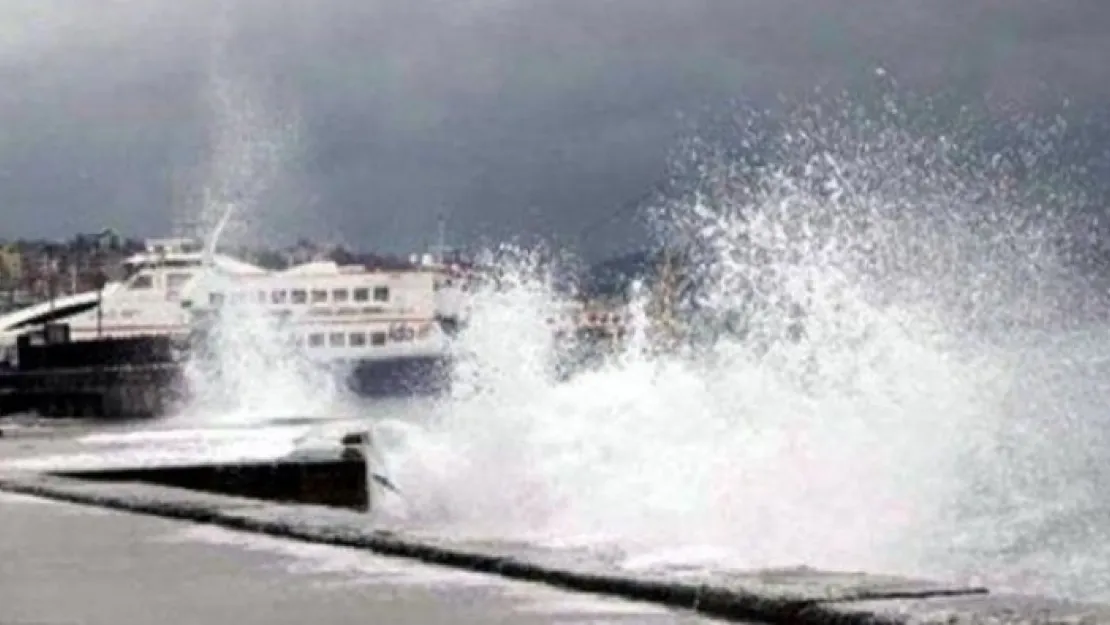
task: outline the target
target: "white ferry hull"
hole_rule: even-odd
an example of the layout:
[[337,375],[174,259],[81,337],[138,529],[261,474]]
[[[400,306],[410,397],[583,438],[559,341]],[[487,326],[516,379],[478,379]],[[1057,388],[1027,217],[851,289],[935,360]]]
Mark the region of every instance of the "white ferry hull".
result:
[[384,271],[358,265],[341,265],[328,261],[315,261],[272,272],[217,253],[212,248],[204,252],[192,241],[167,239],[148,242],[147,250],[124,261],[125,277],[96,292],[70,296],[0,318],[0,359],[19,367],[15,346],[18,336],[50,326],[68,326],[68,341],[78,344],[142,337],[179,339],[192,362],[219,379],[221,363],[239,351],[257,352],[265,360],[270,357],[303,359],[344,376],[344,380],[356,393],[373,395],[412,392],[437,392],[447,387],[450,320],[461,316],[464,288],[445,276],[443,268],[421,267]]
[[[306,330],[294,325],[284,332],[262,333],[263,337],[280,336],[285,345],[274,346],[273,359],[297,359],[307,367],[324,372],[357,396],[374,397],[442,394],[450,389],[452,363],[449,334],[443,330],[444,320],[420,324],[424,329],[402,342],[378,344],[369,343],[355,349],[349,346],[334,348],[327,344],[313,345],[303,341]],[[195,327],[186,351],[218,380],[221,362],[235,362],[235,349],[267,349],[257,344],[257,337],[247,338],[237,345],[235,339],[208,334],[211,330],[203,325]],[[308,336],[315,334],[330,338],[327,326],[308,326]],[[379,326],[365,326],[369,329]]]
[[386,359],[367,359],[336,364],[347,388],[359,397],[392,397],[441,395],[450,391],[451,381],[451,359],[444,355],[415,355]]

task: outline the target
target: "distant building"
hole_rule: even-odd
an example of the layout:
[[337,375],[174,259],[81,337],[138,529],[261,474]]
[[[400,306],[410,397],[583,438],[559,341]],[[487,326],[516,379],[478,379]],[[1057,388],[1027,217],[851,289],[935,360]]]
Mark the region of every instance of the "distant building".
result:
[[23,266],[23,260],[21,252],[11,243],[0,248],[0,282],[3,288],[10,288],[21,281],[24,273]]
[[69,246],[83,252],[94,251],[120,251],[124,246],[124,238],[117,232],[113,229],[107,228],[95,233],[84,233],[76,235]]

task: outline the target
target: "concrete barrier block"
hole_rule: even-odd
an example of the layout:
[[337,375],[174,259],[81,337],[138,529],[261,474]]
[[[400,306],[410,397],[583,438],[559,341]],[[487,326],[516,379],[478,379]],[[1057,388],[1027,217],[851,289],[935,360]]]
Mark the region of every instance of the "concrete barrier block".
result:
[[262,500],[332,506],[364,511],[370,508],[366,463],[358,456],[339,459],[304,462],[279,461],[263,462],[211,463],[187,465],[82,470],[52,472],[56,475],[89,481],[110,482],[139,482]]

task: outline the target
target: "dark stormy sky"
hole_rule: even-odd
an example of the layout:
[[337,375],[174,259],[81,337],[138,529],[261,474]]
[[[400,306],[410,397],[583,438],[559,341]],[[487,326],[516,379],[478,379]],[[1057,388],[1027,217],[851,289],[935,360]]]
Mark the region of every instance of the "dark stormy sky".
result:
[[[253,224],[268,236],[336,238],[363,248],[406,250],[432,241],[437,214],[447,214],[451,237],[461,243],[531,233],[572,242],[599,216],[640,195],[663,176],[683,123],[677,113],[705,110],[737,98],[770,103],[773,95],[808,92],[817,84],[848,84],[881,65],[906,85],[957,88],[971,101],[1008,101],[1032,109],[1066,93],[1077,107],[1106,107],[1110,93],[1110,2],[1103,0],[226,0],[5,0],[0,6],[0,236],[63,236],[107,226],[146,236],[166,232],[174,221],[199,215],[199,190],[206,181],[254,199]],[[588,239],[592,251],[625,247],[635,231],[618,222]]]

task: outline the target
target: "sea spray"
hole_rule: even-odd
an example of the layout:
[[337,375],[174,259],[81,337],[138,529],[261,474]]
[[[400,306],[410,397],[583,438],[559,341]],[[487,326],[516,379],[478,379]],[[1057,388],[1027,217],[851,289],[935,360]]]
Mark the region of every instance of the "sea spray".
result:
[[[704,330],[699,345],[653,344],[650,279],[633,296],[635,339],[600,366],[557,381],[548,366],[562,348],[543,321],[568,303],[532,250],[503,249],[493,256],[502,280],[473,294],[471,324],[453,348],[458,364],[453,394],[439,401],[392,405],[377,427],[393,477],[406,496],[405,521],[454,534],[529,539],[557,544],[618,545],[638,566],[691,560],[716,566],[759,567],[797,564],[942,575],[969,574],[1022,587],[1070,592],[1106,571],[1090,541],[1110,542],[1098,525],[1098,445],[1109,438],[1090,420],[1106,390],[1097,347],[1058,349],[1061,326],[1072,325],[1089,288],[1061,256],[1072,216],[1084,207],[1083,194],[1053,154],[1064,125],[1021,120],[1015,148],[977,139],[976,131],[998,134],[999,122],[910,115],[887,100],[876,110],[839,102],[789,115],[765,128],[744,119],[731,137],[701,136],[683,145],[675,170],[689,190],[656,207],[660,242],[683,251],[691,290],[680,320]],[[242,385],[213,385],[213,392],[239,406],[230,418],[249,420],[262,412],[327,405],[330,394],[291,369],[274,383],[285,359],[263,341],[271,331],[257,324],[260,345],[223,349]],[[1107,337],[1094,326],[1084,331],[1099,346]]]
[[[295,416],[335,417],[336,405],[346,393],[335,377],[308,362],[292,340],[282,320],[272,315],[272,303],[259,301],[253,297],[237,302],[230,302],[207,320],[206,331],[195,341],[185,367],[186,402],[178,408],[179,417],[190,422],[217,422],[238,423]],[[204,186],[197,224],[205,244],[206,259],[202,274],[190,285],[188,297],[205,297],[208,292],[225,292],[241,279],[234,261],[215,257],[216,248],[240,245],[257,235],[255,224],[266,221],[268,211],[262,202],[270,185],[285,174],[297,146],[296,124],[266,107],[266,101],[244,76],[228,75],[227,69],[214,61],[209,92],[212,112],[212,142],[208,175]],[[209,307],[206,302],[194,302],[194,308]]]
[[777,153],[755,165],[709,147],[695,156],[693,190],[661,209],[659,230],[664,242],[693,252],[694,305],[700,325],[740,316],[743,330],[714,332],[709,345],[668,350],[627,350],[604,366],[554,383],[540,365],[556,347],[539,321],[560,299],[528,262],[501,264],[512,283],[476,294],[471,326],[459,340],[469,359],[460,375],[482,391],[456,395],[437,406],[437,419],[425,429],[414,428],[392,448],[395,472],[423,522],[450,532],[558,542],[616,543],[633,552],[695,553],[743,567],[798,565],[907,572],[937,571],[960,514],[974,496],[967,473],[988,461],[1006,417],[1015,356],[987,345],[992,332],[1059,318],[1063,285],[1046,283],[1068,275],[1052,246],[1055,222],[1045,205],[1031,204],[996,158],[979,159],[944,132],[902,128],[890,120],[874,122],[824,109],[759,140]]

